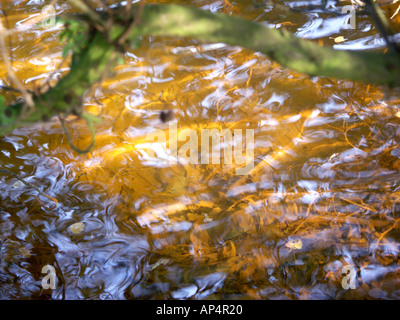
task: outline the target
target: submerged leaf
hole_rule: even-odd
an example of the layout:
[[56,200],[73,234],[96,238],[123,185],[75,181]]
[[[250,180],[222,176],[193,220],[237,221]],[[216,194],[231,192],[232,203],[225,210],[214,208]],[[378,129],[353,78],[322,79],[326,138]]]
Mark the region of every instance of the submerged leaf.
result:
[[27,258],[31,257],[31,253],[29,249],[24,247],[21,247],[19,250],[22,256]]

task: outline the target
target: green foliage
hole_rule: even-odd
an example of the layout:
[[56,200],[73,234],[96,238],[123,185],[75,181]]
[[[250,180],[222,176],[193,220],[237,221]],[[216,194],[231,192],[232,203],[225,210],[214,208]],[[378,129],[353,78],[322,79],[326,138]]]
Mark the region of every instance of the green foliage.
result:
[[5,102],[6,100],[4,96],[0,96],[0,110],[1,110],[6,107]]
[[115,59],[115,63],[118,65],[124,64],[125,62],[125,60],[123,56],[121,55],[120,55]]
[[139,28],[135,28],[131,34],[129,43],[130,47],[130,49],[135,50],[139,48],[140,47],[140,43],[142,36],[141,32],[137,29]]
[[66,44],[63,50],[63,57],[67,56],[70,52],[74,53],[78,53],[87,45],[88,41],[88,36],[87,27],[85,23],[76,20],[70,19],[68,20],[63,20],[65,28],[60,34],[60,42],[66,39]]
[[20,114],[26,111],[20,103],[5,108],[5,97],[0,97],[0,134],[8,133],[13,128],[30,124],[61,113],[68,114],[73,112],[85,118],[93,136],[95,119],[82,115],[81,104],[82,96],[93,84],[102,79],[116,63],[123,63],[123,58],[119,53],[137,48],[142,36],[190,37],[206,43],[219,42],[242,47],[262,53],[284,66],[293,70],[313,76],[324,76],[387,85],[394,87],[400,86],[399,72],[400,68],[399,55],[395,51],[386,53],[361,51],[336,51],[329,47],[321,46],[311,41],[298,38],[286,31],[267,28],[262,24],[246,20],[239,17],[222,14],[216,14],[194,7],[169,4],[149,4],[144,7],[140,21],[135,25],[127,25],[127,20],[118,21],[101,31],[95,28],[99,23],[97,15],[77,15],[58,20],[65,24],[65,28],[60,35],[60,39],[66,42],[63,52],[64,57],[69,53],[73,53],[69,73],[60,80],[57,85],[35,99],[35,111],[28,116]]
[[4,126],[8,126],[12,124],[13,123],[15,118],[12,113],[12,111],[9,107],[8,109],[6,103],[6,99],[4,96],[0,96],[0,128]]

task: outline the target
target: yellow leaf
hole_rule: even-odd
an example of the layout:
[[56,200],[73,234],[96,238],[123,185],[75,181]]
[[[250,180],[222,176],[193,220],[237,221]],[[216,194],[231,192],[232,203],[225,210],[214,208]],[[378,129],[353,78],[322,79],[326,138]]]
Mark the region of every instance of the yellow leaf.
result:
[[84,223],[80,222],[73,224],[69,227],[69,228],[72,233],[77,234],[81,233],[84,229],[85,227]]
[[333,39],[335,43],[340,43],[345,41],[346,40],[343,36],[339,36],[334,38],[330,37],[330,39]]
[[171,263],[172,261],[172,260],[167,258],[163,258],[161,259],[157,262],[151,266],[149,271],[152,271],[158,267],[162,265],[167,265]]
[[299,239],[295,240],[291,240],[289,241],[284,245],[290,249],[290,251],[296,249],[301,249],[302,247],[302,241]]

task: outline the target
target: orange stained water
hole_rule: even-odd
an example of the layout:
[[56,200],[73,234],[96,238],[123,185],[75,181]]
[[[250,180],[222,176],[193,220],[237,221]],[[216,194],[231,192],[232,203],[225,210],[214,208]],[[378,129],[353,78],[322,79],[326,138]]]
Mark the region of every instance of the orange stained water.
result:
[[[0,299],[43,298],[66,299],[294,299],[399,298],[398,264],[399,254],[398,208],[400,172],[400,119],[395,115],[399,110],[400,90],[320,77],[311,78],[284,68],[259,53],[223,44],[202,44],[192,39],[143,37],[140,48],[126,53],[125,59],[101,85],[94,86],[84,97],[85,109],[103,119],[96,127],[96,144],[91,153],[80,155],[73,151],[58,120],[19,129],[0,139],[0,166],[14,172],[49,196],[57,200],[57,204],[10,176],[0,174]],[[382,49],[384,45],[368,17],[360,17],[356,30],[342,30],[342,17],[331,15],[320,8],[305,9],[296,0],[273,6],[264,1],[193,1],[189,4],[214,12],[233,14],[277,28],[285,28],[298,35],[340,49]],[[62,58],[63,44],[57,40],[63,25],[44,30],[37,25],[24,27],[41,12],[44,4],[33,1],[2,1],[1,6],[8,14],[8,28],[27,28],[12,35],[10,57],[20,81],[29,88],[46,85],[67,73],[69,60]],[[228,145],[222,138],[210,147],[208,164],[201,161],[201,132],[208,129],[221,133],[243,132],[241,157],[246,157],[246,130],[252,130],[254,137],[254,166],[244,176],[236,173],[244,164],[232,161],[223,154]],[[91,142],[90,131],[84,120],[69,117],[66,125],[76,146],[84,150]],[[55,266],[58,281],[55,290],[42,290],[42,268],[46,265]],[[351,265],[357,272],[356,289],[343,289],[342,267]],[[66,0],[56,4],[57,14],[73,12]],[[10,85],[4,64],[0,63],[0,85]],[[170,122],[161,121],[160,114],[172,110]],[[193,134],[191,139],[174,143],[174,134],[183,139],[185,134]],[[396,5],[383,7],[389,16],[395,11]],[[197,150],[198,164],[188,160]],[[338,44],[333,40],[340,36],[347,40]],[[149,139],[156,134],[165,141]]]

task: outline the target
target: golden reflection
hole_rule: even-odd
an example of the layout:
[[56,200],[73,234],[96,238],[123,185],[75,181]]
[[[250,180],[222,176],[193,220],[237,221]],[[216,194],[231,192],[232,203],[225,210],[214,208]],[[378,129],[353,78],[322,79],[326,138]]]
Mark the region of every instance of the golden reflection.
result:
[[[307,297],[314,287],[329,296],[341,291],[341,267],[348,263],[348,251],[359,265],[375,264],[396,271],[399,250],[398,181],[400,177],[398,117],[400,92],[394,89],[387,95],[382,88],[331,79],[310,78],[283,68],[257,53],[221,44],[202,44],[190,39],[168,39],[150,37],[142,39],[141,48],[126,54],[124,64],[115,67],[112,74],[83,97],[86,111],[103,119],[96,127],[96,146],[89,154],[79,155],[73,153],[58,121],[20,130],[1,140],[0,163],[17,164],[16,168],[58,201],[60,211],[50,216],[26,187],[12,187],[17,181],[6,177],[2,181],[2,205],[11,207],[11,224],[23,229],[18,217],[24,214],[14,203],[25,203],[35,224],[50,234],[64,260],[59,263],[65,278],[79,288],[73,268],[88,270],[100,278],[114,279],[112,268],[106,269],[107,275],[92,269],[92,262],[123,266],[129,263],[135,271],[125,283],[138,281],[122,289],[129,298],[147,297],[155,277],[178,287],[183,283],[199,284],[206,276],[217,280],[199,288],[196,298],[230,298],[233,291],[241,297],[260,299],[282,294],[292,298]],[[21,46],[15,50],[13,65],[19,77],[29,88],[42,86],[54,71],[62,67],[52,81],[68,70],[68,61],[62,59],[62,46],[57,39],[57,31],[34,37],[30,28],[18,36],[13,34],[12,42]],[[236,130],[254,130],[254,167],[245,175],[237,175],[235,171],[245,165],[232,161],[228,163],[225,148],[234,146],[220,137]],[[267,21],[266,8],[255,8],[249,1],[212,2],[219,11]],[[80,148],[90,145],[91,135],[82,119],[68,118],[67,124],[74,142]],[[208,163],[201,162],[202,130],[215,131],[218,139],[209,138]],[[64,230],[78,221],[86,224],[78,240],[66,237]],[[36,17],[36,12],[10,14],[10,25]],[[305,15],[289,23],[285,15],[273,25],[304,27]],[[5,246],[5,252],[13,252],[26,247],[24,241],[14,241]],[[173,112],[173,118],[163,122],[159,115],[166,110]],[[279,17],[284,11],[278,8],[271,11],[271,17]],[[0,78],[7,79],[4,65],[0,62]],[[84,258],[75,258],[77,242]],[[114,286],[97,281],[92,288]],[[238,156],[250,161],[244,148]],[[196,1],[195,5],[209,5],[208,1]],[[161,292],[162,297],[171,297],[171,292]],[[0,224],[6,234],[9,227]],[[107,245],[113,248],[107,257]],[[115,244],[125,243],[122,250]]]

